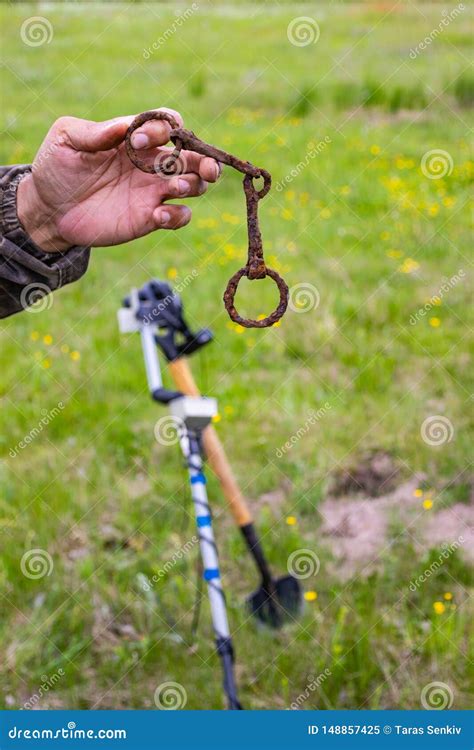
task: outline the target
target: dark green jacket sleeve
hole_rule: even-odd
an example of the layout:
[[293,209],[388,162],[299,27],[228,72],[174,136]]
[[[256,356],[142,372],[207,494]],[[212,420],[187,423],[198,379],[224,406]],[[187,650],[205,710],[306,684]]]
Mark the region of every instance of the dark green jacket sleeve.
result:
[[40,297],[80,278],[87,269],[91,248],[73,247],[64,252],[48,253],[41,250],[30,238],[22,226],[17,216],[16,203],[17,187],[23,176],[32,170],[29,165],[17,165],[0,168],[0,319],[20,311],[37,301]]

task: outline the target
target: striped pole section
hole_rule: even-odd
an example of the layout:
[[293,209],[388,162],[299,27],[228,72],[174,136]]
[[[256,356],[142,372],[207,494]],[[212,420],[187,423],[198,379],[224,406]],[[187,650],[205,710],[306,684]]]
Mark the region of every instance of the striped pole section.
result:
[[207,584],[212,620],[216,638],[217,651],[221,659],[224,673],[224,689],[226,693],[230,709],[242,709],[237,697],[234,673],[234,656],[227,615],[225,597],[222,586],[216,545],[213,532],[212,523],[206,488],[206,480],[202,470],[203,466],[201,451],[201,435],[184,428],[181,444],[187,462],[195,513],[203,565],[203,577]]

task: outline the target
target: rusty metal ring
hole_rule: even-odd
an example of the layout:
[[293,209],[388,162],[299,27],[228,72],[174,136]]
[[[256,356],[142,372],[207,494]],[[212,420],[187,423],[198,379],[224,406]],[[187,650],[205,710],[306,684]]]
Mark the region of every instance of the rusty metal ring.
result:
[[[259,169],[260,173],[257,177],[253,177],[249,174],[245,175],[244,180],[244,186],[247,181],[247,184],[251,185],[256,194],[258,200],[262,199],[269,191],[271,187],[271,177],[270,173],[263,169]],[[258,179],[261,177],[264,181],[264,185],[260,190],[256,190],[253,184],[253,179]]]
[[231,319],[242,326],[248,328],[265,328],[270,326],[277,322],[284,314],[287,308],[289,291],[287,285],[281,276],[277,272],[270,268],[266,268],[266,275],[274,280],[279,290],[280,296],[280,300],[276,309],[268,316],[261,320],[257,320],[242,318],[235,308],[234,301],[235,296],[240,279],[244,276],[248,276],[248,265],[238,270],[231,278],[228,283],[225,291],[223,297],[226,309]]
[[[132,163],[139,169],[144,172],[151,174],[157,174],[160,170],[156,168],[154,163],[152,164],[147,163],[131,145],[131,137],[134,131],[141,127],[145,122],[153,120],[165,120],[170,125],[172,129],[178,129],[179,125],[173,115],[165,111],[159,110],[153,110],[142,113],[135,118],[127,130],[125,138],[125,145],[127,154]],[[169,159],[177,160],[181,148],[176,143],[175,150],[170,155]]]

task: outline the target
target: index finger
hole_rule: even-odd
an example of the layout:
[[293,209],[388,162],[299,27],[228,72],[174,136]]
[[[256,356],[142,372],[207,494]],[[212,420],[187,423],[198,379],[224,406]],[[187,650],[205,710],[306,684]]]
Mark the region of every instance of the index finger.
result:
[[[166,120],[161,120],[157,119],[148,121],[134,131],[131,137],[131,144],[134,149],[139,150],[164,145],[169,141],[169,137],[172,127]],[[164,107],[160,107],[158,111],[164,111],[171,115],[176,121],[179,127],[183,127],[183,119],[177,111]]]

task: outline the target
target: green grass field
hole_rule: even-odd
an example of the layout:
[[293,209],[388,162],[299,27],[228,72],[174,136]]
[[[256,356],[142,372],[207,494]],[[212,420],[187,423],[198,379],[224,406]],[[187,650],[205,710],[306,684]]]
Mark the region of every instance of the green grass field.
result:
[[[412,59],[409,54],[442,21],[444,5],[382,2],[372,4],[202,5],[177,27],[175,6],[136,4],[13,5],[1,7],[3,47],[1,164],[30,162],[53,120],[64,114],[99,120],[165,105],[179,110],[197,135],[270,170],[276,187],[259,206],[268,263],[284,274],[293,290],[293,308],[276,328],[246,332],[228,321],[221,299],[227,279],[246,257],[246,230],[240,178],[230,171],[193,206],[193,222],[179,233],[160,232],[119,248],[94,250],[86,277],[54,295],[52,305],[40,314],[20,314],[2,322],[0,640],[0,692],[2,706],[20,707],[41,691],[38,708],[155,708],[154,691],[164,681],[178,682],[187,690],[187,708],[223,708],[218,658],[214,655],[208,605],[204,599],[198,635],[190,634],[196,588],[196,548],[176,561],[176,554],[195,532],[179,448],[158,445],[152,432],[157,419],[167,413],[149,400],[138,336],[119,337],[115,315],[124,295],[153,276],[181,283],[190,324],[211,327],[216,340],[191,363],[201,389],[219,400],[221,418],[217,427],[251,504],[275,570],[285,571],[290,552],[310,548],[320,557],[320,573],[302,582],[308,593],[303,618],[277,634],[258,630],[242,604],[257,582],[237,530],[232,526],[212,476],[209,487],[235,645],[241,700],[248,709],[287,708],[307,690],[301,708],[420,708],[422,688],[436,680],[448,684],[455,709],[469,705],[469,566],[459,548],[414,592],[408,587],[444,550],[440,539],[418,545],[417,523],[468,502],[470,382],[467,351],[470,312],[468,187],[472,176],[468,137],[474,82],[467,70],[471,39],[468,8]],[[393,508],[376,566],[339,576],[336,539],[323,535],[321,509],[341,471],[354,469],[375,449],[391,455],[398,485],[420,475],[420,492],[410,524]],[[296,47],[287,38],[287,24],[300,15],[317,18],[321,34],[317,43]],[[251,315],[268,312],[276,300],[270,283],[256,282],[238,299]],[[30,47],[21,40],[21,23],[35,15],[46,16],[55,31],[50,43]],[[23,576],[20,563],[25,551],[46,549],[54,565],[51,574],[37,580]],[[450,421],[453,439],[434,447],[421,438],[423,421],[437,414]],[[445,177],[421,168],[424,155],[442,149]],[[28,446],[11,451],[61,402],[60,411]],[[461,276],[413,325],[410,320],[455,273]],[[173,558],[173,568],[148,592],[142,585]],[[307,429],[309,415],[328,403],[323,415]],[[169,28],[175,29],[155,52],[152,45]],[[307,686],[326,669],[330,674],[313,690]],[[301,430],[290,450],[278,451]]]

